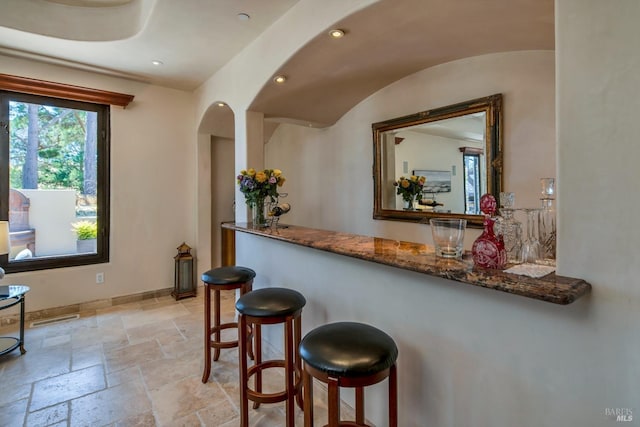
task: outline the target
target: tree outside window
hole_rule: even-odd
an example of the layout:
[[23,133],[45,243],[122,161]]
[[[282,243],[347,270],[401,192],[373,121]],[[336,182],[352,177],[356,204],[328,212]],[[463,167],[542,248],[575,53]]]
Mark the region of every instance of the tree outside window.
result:
[[[3,91],[0,94],[0,120],[8,125],[0,137],[1,162],[0,171],[2,178],[0,192],[0,219],[9,220],[11,252],[4,263],[8,272],[86,264],[108,261],[108,146],[109,106],[97,104]],[[94,224],[96,238],[92,245],[78,244],[87,238],[77,235],[78,223]]]

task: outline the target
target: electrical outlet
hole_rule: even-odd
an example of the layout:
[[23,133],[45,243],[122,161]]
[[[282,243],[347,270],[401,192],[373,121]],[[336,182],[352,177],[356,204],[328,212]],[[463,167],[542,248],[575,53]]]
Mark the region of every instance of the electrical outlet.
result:
[[96,282],[97,284],[101,284],[104,283],[104,273],[101,272],[96,274]]

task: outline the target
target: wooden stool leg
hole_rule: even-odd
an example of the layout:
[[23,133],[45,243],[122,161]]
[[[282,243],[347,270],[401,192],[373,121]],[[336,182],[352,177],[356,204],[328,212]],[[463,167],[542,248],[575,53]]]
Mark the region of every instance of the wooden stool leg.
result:
[[293,326],[294,320],[286,321],[284,327],[285,367],[285,389],[287,393],[286,406],[286,427],[294,427],[295,419],[295,401],[297,394],[295,390],[295,385],[294,381],[295,377],[294,362],[296,358],[294,352],[294,328]]
[[204,320],[204,370],[202,380],[203,384],[207,382],[210,374],[211,364],[211,348],[210,333],[211,329],[210,308],[211,304],[210,297],[210,288],[205,283],[204,290],[205,297]]
[[396,366],[395,364],[390,368],[389,383],[389,427],[397,427],[398,408],[397,399],[397,373]]
[[[254,345],[255,347],[254,360],[254,364],[258,365],[262,363],[261,338],[261,324],[254,324],[253,329],[255,337]],[[255,380],[255,391],[261,393],[262,391],[262,373],[260,369],[254,374]],[[253,402],[253,409],[259,409],[260,403],[258,402]]]
[[328,382],[328,427],[339,427],[340,413],[340,393],[339,389],[338,380],[331,377]]
[[[253,350],[254,344],[253,346],[253,341],[254,337],[253,330],[251,329],[247,337],[248,343],[248,354],[250,359],[253,360],[255,359]],[[254,281],[250,280],[252,281],[246,282],[241,286],[240,291],[240,296],[244,295],[252,290],[252,282]]]
[[[219,329],[221,315],[220,314],[220,290],[216,289],[214,291],[214,328],[218,328],[217,329],[214,335],[214,339],[217,343],[221,341],[221,333]],[[214,353],[213,360],[218,361],[220,354],[220,348],[214,348]]]
[[361,425],[365,425],[364,408],[364,387],[356,387],[355,394],[356,418],[356,423]]
[[248,400],[247,391],[248,385],[246,343],[246,328],[247,326],[245,317],[240,314],[238,319],[239,327],[239,334],[240,334],[238,342],[239,352],[240,376],[239,380],[240,392],[240,414],[241,418],[240,423],[240,427],[249,427],[248,406]]
[[[299,351],[299,347],[301,340],[301,317],[295,318],[294,328],[294,345],[295,365],[295,369],[294,380],[298,387],[301,380],[300,376],[302,372],[302,363]],[[303,409],[303,403],[302,388],[301,386],[296,394],[297,403],[300,409]]]
[[307,371],[303,369],[302,373],[304,396],[303,400],[304,404],[304,427],[313,427],[313,379]]

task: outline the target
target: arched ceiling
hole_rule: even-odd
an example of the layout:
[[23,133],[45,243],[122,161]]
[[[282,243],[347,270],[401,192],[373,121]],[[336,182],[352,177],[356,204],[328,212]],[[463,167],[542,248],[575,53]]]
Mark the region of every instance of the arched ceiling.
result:
[[[330,39],[327,28],[299,50],[278,71],[289,78],[283,86],[267,81],[249,109],[265,113],[265,138],[281,121],[316,126],[330,126],[362,100],[392,82],[423,69],[457,59],[496,52],[524,50],[554,50],[554,0],[381,0],[335,23],[332,27],[346,30],[346,36],[340,39]],[[178,1],[142,0],[3,0],[4,7],[0,19],[0,54],[26,58],[123,77],[191,91],[214,73],[297,2],[297,0],[182,0]],[[213,135],[228,137],[233,128],[233,113],[211,107],[200,129],[211,129]],[[123,25],[106,25],[90,23],[101,14],[111,16]],[[249,21],[239,21],[238,14],[245,12],[252,16]],[[164,65],[157,67],[151,64],[152,59],[163,59]],[[71,20],[51,19],[56,13]],[[76,13],[80,18],[70,19]]]
[[287,80],[283,85],[268,81],[250,106],[250,110],[263,112],[268,121],[299,123],[319,127],[331,125],[366,97],[397,80],[420,70],[457,59],[498,52],[526,50],[554,50],[554,0],[383,0],[338,22],[332,27],[343,29],[347,35],[337,40],[328,36],[329,27],[303,47],[281,67],[278,73],[286,76]]
[[[24,58],[190,91],[194,90],[261,34],[299,0],[0,0],[0,55]],[[154,60],[160,61],[162,66],[154,65]]]

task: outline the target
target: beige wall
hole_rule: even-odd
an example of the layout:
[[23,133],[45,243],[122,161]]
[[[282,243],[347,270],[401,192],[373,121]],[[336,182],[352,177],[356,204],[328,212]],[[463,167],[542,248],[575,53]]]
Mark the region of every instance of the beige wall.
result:
[[[4,278],[3,283],[23,283],[32,287],[26,302],[29,311],[130,294],[173,286],[173,257],[177,252],[175,248],[184,241],[195,247],[195,185],[194,104],[192,95],[184,92],[52,66],[48,66],[35,62],[0,56],[0,69],[5,73],[132,94],[136,98],[126,109],[111,107],[111,247],[109,263],[88,266],[11,274]],[[105,284],[95,284],[96,272],[105,272]]]
[[[576,396],[593,403],[593,420],[601,421],[605,407],[633,408],[633,424],[640,424],[640,338],[640,265],[637,260],[640,242],[638,187],[640,180],[640,153],[638,107],[640,96],[640,55],[637,42],[640,38],[640,2],[633,0],[620,0],[612,3],[593,0],[557,0],[558,97],[559,225],[558,255],[562,260],[559,270],[563,274],[583,277],[593,285],[593,292],[585,303],[585,310],[573,320],[584,325],[584,330],[557,350],[566,358],[575,358],[574,364],[583,374],[574,378]],[[609,419],[592,425],[611,425],[615,423]]]
[[[266,165],[281,169],[288,178],[283,191],[288,192],[292,209],[286,220],[292,224],[345,231],[410,241],[431,242],[430,232],[424,225],[372,219],[373,201],[372,164],[373,158],[371,123],[498,93],[503,93],[504,123],[504,189],[515,192],[518,206],[539,206],[539,178],[545,176],[555,177],[554,51],[531,51],[494,54],[464,59],[424,70],[407,77],[375,93],[348,112],[331,128],[315,129],[292,125],[281,125],[274,133],[266,148]],[[475,230],[468,230],[465,246],[469,248],[479,233]]]
[[230,221],[234,221],[234,204],[235,188],[236,184],[235,180],[234,161],[234,140],[223,138],[212,137],[211,142],[211,159],[212,169],[211,178],[212,186],[215,190],[212,194],[212,212],[211,219],[212,233],[211,244],[212,255],[211,266],[216,267],[221,265],[221,237],[220,226],[221,222]]

